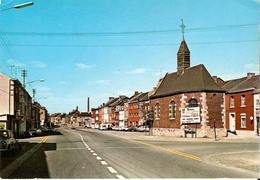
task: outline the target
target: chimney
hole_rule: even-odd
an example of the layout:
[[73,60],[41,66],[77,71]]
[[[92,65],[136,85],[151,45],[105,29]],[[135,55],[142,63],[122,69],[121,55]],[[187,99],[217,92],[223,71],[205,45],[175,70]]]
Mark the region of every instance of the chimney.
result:
[[135,91],[134,96],[136,96],[140,93],[138,91]]
[[212,76],[212,77],[216,83],[218,83],[218,79],[217,76]]
[[255,76],[255,73],[247,73],[247,79],[252,78],[250,77]]
[[78,111],[78,106],[76,106],[76,111]]
[[89,113],[89,96],[87,99],[87,113]]
[[114,99],[114,97],[109,97],[109,101],[110,100]]

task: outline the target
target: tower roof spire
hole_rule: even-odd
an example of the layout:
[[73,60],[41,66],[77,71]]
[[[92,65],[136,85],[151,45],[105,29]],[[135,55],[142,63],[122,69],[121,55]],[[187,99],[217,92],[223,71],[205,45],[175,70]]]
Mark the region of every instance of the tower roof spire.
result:
[[181,27],[182,31],[182,37],[184,40],[184,28],[186,27],[183,23],[183,19],[181,19],[182,23],[180,27]]

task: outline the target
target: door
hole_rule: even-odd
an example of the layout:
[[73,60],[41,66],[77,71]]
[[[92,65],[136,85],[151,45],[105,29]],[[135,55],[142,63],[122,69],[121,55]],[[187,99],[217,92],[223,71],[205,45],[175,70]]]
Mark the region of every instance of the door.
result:
[[231,132],[235,131],[235,113],[230,113],[229,116],[229,129]]

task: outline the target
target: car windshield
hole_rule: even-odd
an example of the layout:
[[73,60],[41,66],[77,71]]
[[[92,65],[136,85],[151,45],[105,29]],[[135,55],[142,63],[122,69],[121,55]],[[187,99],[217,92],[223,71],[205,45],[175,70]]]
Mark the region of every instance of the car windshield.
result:
[[0,131],[0,137],[3,138],[8,138],[8,132],[6,131]]

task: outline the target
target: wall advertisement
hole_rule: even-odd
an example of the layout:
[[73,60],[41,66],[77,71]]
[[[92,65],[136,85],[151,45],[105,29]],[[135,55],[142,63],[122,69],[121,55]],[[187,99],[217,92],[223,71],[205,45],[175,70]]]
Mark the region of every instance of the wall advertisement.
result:
[[183,108],[181,111],[181,124],[193,124],[200,123],[200,108],[198,107],[191,107],[187,108]]

